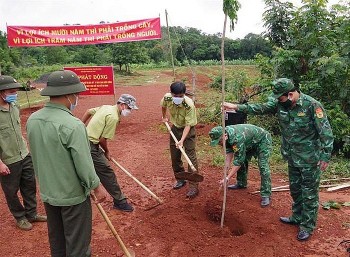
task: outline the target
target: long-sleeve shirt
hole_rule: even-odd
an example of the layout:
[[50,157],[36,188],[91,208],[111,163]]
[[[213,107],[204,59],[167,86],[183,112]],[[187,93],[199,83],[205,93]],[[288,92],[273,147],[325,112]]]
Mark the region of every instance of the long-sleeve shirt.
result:
[[261,104],[250,104],[238,105],[238,110],[250,114],[276,114],[280,124],[282,136],[281,149],[282,156],[287,160],[289,164],[295,167],[310,167],[316,165],[321,160],[326,162],[330,161],[334,138],[331,127],[324,109],[321,103],[309,96],[300,92],[300,96],[293,108],[289,109],[282,107],[277,100]]
[[[236,125],[226,126],[225,130],[228,136],[228,141],[226,145],[226,153],[234,152],[234,159],[233,164],[236,166],[241,166],[245,161],[253,156],[258,155],[259,151],[262,150],[271,151],[271,149],[260,149],[260,146],[265,147],[269,145],[272,146],[271,135],[267,131],[262,128],[249,124],[238,124]],[[266,142],[265,145],[261,143]]]
[[86,131],[84,124],[69,111],[65,106],[49,102],[40,110],[32,114],[29,118],[27,124],[27,134],[31,152],[34,169],[38,179],[42,201],[54,206],[67,206],[79,204],[86,200],[88,194],[99,185],[99,179],[95,171],[90,151],[90,147]]
[[13,103],[9,104],[9,109],[4,108],[0,106],[0,159],[7,165],[12,164],[19,161],[24,159],[29,153],[26,142],[22,135],[20,118],[19,111],[18,107]]

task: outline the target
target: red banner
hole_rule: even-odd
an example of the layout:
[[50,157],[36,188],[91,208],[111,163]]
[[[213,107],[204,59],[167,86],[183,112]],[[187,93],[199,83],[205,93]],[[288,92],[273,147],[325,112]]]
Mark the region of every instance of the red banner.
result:
[[97,44],[123,42],[137,41],[159,39],[161,38],[161,33],[160,18],[147,19],[134,21],[102,24],[94,25],[72,25],[55,27],[14,26],[7,26],[7,31],[8,47],[24,47],[47,46],[79,45],[92,44]]
[[88,90],[80,94],[83,95],[114,95],[114,75],[112,66],[88,66],[86,67],[65,67],[64,70],[70,70],[76,73],[80,79],[86,86]]

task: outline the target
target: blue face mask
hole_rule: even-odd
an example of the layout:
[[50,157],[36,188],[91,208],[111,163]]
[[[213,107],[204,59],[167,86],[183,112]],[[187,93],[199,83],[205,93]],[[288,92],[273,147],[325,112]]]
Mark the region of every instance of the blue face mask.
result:
[[76,107],[78,104],[78,97],[74,94],[75,99],[75,103],[73,105],[71,102],[69,98],[68,97],[68,101],[70,102],[70,110],[73,111]]
[[12,103],[17,101],[17,94],[9,94],[11,95],[7,95],[4,100],[4,101],[8,103]]

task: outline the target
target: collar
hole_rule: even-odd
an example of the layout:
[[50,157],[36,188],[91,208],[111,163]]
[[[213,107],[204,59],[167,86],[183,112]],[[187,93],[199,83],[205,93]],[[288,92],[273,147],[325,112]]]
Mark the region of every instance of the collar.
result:
[[72,112],[65,106],[64,105],[50,102],[48,102],[43,106],[45,107],[57,109],[59,109],[68,113],[73,116]]
[[303,104],[303,103],[305,96],[304,94],[300,92],[298,100],[296,101],[296,105],[302,106]]

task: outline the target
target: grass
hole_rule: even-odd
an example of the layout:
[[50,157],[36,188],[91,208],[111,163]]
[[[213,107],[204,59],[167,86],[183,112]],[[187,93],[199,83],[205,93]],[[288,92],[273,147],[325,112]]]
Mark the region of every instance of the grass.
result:
[[19,104],[20,108],[27,108],[30,106],[32,106],[46,101],[50,98],[41,96],[39,90],[32,90],[30,91],[18,91],[18,101],[17,103]]

